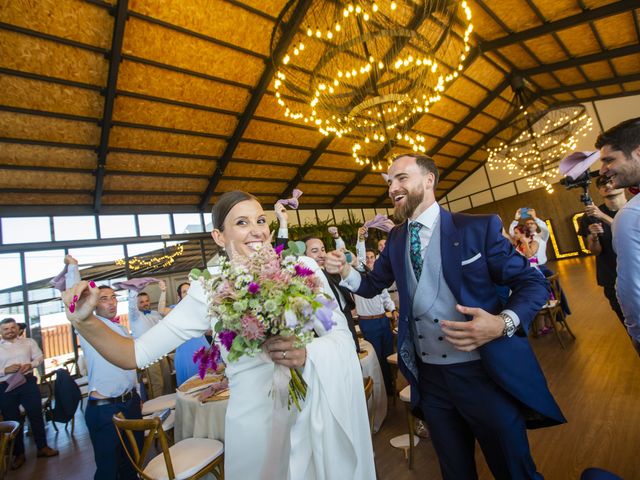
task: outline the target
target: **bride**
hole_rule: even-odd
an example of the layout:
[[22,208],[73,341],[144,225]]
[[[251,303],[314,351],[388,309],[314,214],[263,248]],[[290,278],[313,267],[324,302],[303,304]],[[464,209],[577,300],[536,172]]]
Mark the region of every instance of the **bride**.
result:
[[[225,474],[230,480],[267,479],[312,480],[346,478],[375,479],[375,470],[361,370],[345,318],[337,308],[333,313],[334,327],[327,333],[319,321],[314,322],[317,337],[304,348],[295,348],[292,340],[280,337],[266,340],[268,356],[244,357],[227,364],[226,373],[229,380],[230,396],[225,421]],[[204,291],[199,281],[193,281],[186,297],[157,325],[135,341],[114,333],[93,315],[98,301],[98,288],[82,281],[67,290],[63,295],[68,317],[80,334],[110,362],[123,369],[143,368],[161,358],[189,339],[200,336],[211,328]],[[228,252],[244,256],[269,243],[270,234],[265,214],[256,198],[246,192],[234,191],[223,194],[212,209],[213,240]],[[282,414],[274,414],[274,401],[270,394],[275,363],[300,369],[308,386],[306,399],[300,412],[294,407]],[[318,272],[319,267],[312,259],[301,257],[306,266]],[[324,291],[332,295],[324,275],[317,276],[323,281]],[[284,439],[283,445],[277,445],[277,438]]]

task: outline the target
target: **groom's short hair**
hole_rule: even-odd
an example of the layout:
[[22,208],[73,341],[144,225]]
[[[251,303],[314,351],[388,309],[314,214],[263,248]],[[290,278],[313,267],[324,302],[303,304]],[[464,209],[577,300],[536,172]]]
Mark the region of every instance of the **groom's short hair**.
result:
[[403,157],[407,157],[415,159],[416,163],[423,173],[424,174],[432,173],[434,176],[434,184],[433,188],[435,189],[438,183],[439,179],[439,172],[434,160],[430,157],[426,155],[417,154],[411,153],[404,153],[393,156],[391,160],[394,161],[399,158]]

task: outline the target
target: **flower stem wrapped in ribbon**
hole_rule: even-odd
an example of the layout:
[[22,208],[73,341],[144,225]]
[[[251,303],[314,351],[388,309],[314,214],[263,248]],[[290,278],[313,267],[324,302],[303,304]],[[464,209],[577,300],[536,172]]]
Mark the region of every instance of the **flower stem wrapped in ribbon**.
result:
[[[287,250],[264,247],[247,257],[239,256],[222,260],[220,275],[212,278],[194,270],[191,275],[202,282],[209,301],[209,316],[215,320],[214,328],[218,341],[227,352],[227,362],[234,362],[244,355],[253,356],[262,353],[264,341],[275,336],[294,337],[294,348],[302,348],[313,339],[314,319],[327,331],[333,327],[332,313],[337,303],[321,292],[321,282],[312,270],[299,261],[297,257],[304,253],[304,244],[300,242],[289,242]],[[300,371],[281,365],[277,365],[274,377],[274,394],[277,398],[288,394],[288,407],[294,404],[299,411],[306,396],[307,386]],[[199,363],[199,375],[203,378],[208,368],[216,369],[221,353],[215,344],[208,350],[202,349],[194,354],[194,361]],[[287,380],[286,384],[282,380],[284,375]]]

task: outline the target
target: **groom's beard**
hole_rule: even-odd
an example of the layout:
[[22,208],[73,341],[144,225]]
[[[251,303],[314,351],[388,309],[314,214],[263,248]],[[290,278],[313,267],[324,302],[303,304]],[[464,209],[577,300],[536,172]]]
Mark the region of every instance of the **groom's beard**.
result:
[[394,215],[399,223],[401,223],[410,218],[414,213],[417,207],[422,203],[424,199],[425,193],[424,188],[416,191],[407,192],[405,199],[404,205],[400,206],[395,206],[394,211]]

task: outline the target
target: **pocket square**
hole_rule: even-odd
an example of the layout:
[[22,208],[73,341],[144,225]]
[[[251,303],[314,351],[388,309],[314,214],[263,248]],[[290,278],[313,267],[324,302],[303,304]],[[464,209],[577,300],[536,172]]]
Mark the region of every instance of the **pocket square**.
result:
[[470,258],[462,261],[460,266],[464,266],[472,263],[476,261],[481,258],[482,254],[481,253],[477,253],[477,254]]

